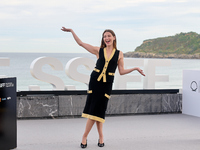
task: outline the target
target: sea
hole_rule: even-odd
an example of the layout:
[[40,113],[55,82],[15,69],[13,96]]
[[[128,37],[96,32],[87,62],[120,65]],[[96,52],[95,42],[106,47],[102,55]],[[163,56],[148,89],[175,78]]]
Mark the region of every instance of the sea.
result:
[[[59,77],[64,83],[66,85],[74,85],[77,90],[87,90],[87,85],[78,81],[73,80],[66,75],[65,68],[67,62],[74,58],[78,57],[82,57],[89,58],[96,61],[96,57],[89,53],[0,53],[0,58],[5,57],[10,59],[10,66],[0,66],[0,76],[5,75],[9,77],[17,77],[17,91],[29,91],[29,85],[39,85],[41,90],[53,90],[53,86],[50,84],[39,80],[33,77],[30,71],[30,67],[33,61],[38,58],[46,56],[47,57],[52,57],[58,59],[63,65],[63,70],[59,71],[55,70],[49,65],[45,65],[42,67],[42,71],[51,75]],[[182,89],[183,70],[200,70],[200,59],[171,59],[171,66],[156,67],[156,75],[160,74],[169,76],[169,81],[165,82],[155,82],[155,89]],[[126,85],[128,90],[143,89],[143,78],[140,82],[130,82]],[[90,75],[91,71],[87,69],[84,65],[81,65],[77,68],[78,72],[88,75]],[[126,58],[129,59],[150,59],[148,58]],[[143,65],[139,67],[143,70]],[[136,70],[133,74],[137,74]]]

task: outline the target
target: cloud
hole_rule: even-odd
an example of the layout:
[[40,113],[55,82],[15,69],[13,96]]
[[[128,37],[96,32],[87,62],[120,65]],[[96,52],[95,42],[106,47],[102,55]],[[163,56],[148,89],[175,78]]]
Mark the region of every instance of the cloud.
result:
[[[50,19],[55,16],[56,20],[60,18],[66,19],[64,17],[70,18],[70,20],[73,20],[73,18],[80,18],[84,15],[97,15],[102,13],[106,13],[108,17],[111,13],[119,13],[117,12],[123,9],[124,10],[136,9],[139,7],[142,11],[147,12],[150,8],[154,8],[153,12],[158,11],[162,13],[163,6],[165,8],[164,4],[168,5],[170,3],[185,3],[188,1],[178,0],[122,0],[98,0],[92,1],[94,0],[83,0],[85,1],[77,0],[27,0],[8,0],[1,0],[0,3],[0,20],[15,20],[26,21],[26,20],[30,21],[33,19],[38,19],[36,20],[42,19],[43,21],[46,20]],[[124,17],[118,18],[122,19],[125,17],[123,16]],[[111,18],[111,22],[112,20],[114,18]],[[160,6],[158,5],[156,4],[160,4]],[[116,20],[117,16],[115,16]]]
[[[69,33],[64,33],[59,29],[63,26],[73,28],[83,41],[93,44],[98,46],[101,39],[101,35],[104,29],[110,28],[117,32],[119,42],[119,46],[123,49],[133,49],[145,39],[171,35],[175,34],[182,31],[191,31],[200,32],[199,25],[200,2],[191,0],[122,0],[53,0],[0,0],[0,33],[0,42],[5,38],[5,42],[0,45],[8,45],[5,49],[9,49],[9,43],[7,39],[12,39],[12,42],[16,44],[16,49],[26,51],[26,49],[36,49],[40,50],[46,48],[46,51],[51,50],[51,51],[59,45],[61,51],[62,50],[69,46],[73,51],[80,50]],[[63,38],[70,38],[66,41]],[[22,45],[17,43],[26,43]],[[52,47],[48,49],[48,45]],[[66,42],[65,44],[61,43],[62,42]]]
[[[172,3],[179,2],[185,2],[187,1],[179,0],[130,0],[94,0],[72,0],[27,0],[8,0],[1,0],[0,3],[1,8],[6,7],[8,7],[6,8],[12,7],[12,9],[16,9],[24,7],[24,9],[28,8],[30,11],[34,11],[35,8],[35,12],[39,13],[41,13],[45,11],[49,12],[49,10],[59,10],[63,11],[63,10],[67,11],[71,11],[75,13],[98,13],[104,11],[109,11],[116,10],[121,8],[137,6],[141,4],[150,3],[165,3],[174,2]],[[47,13],[51,16],[51,13]],[[41,10],[39,11],[37,12],[37,10]]]
[[11,42],[15,40],[12,38],[0,38],[0,42]]

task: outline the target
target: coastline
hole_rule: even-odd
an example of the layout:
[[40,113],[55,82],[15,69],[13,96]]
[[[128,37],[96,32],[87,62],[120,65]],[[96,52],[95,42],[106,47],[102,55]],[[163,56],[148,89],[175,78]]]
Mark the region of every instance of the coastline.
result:
[[124,57],[128,57],[139,58],[167,58],[172,59],[170,58],[183,59],[200,59],[200,54],[158,54],[152,53],[136,52],[126,52],[128,53],[124,53]]

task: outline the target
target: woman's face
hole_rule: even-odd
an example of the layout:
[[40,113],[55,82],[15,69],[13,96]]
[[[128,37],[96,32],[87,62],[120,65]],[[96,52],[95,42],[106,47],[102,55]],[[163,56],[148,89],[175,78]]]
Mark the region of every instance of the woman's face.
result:
[[103,38],[104,42],[108,48],[108,46],[112,46],[113,44],[114,39],[115,41],[115,36],[114,36],[109,32],[105,32]]

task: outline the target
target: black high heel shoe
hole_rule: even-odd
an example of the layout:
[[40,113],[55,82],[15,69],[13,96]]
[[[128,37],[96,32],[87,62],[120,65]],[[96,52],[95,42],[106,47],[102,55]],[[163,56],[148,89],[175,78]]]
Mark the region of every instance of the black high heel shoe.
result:
[[87,146],[87,141],[86,139],[86,144],[82,144],[81,142],[81,146],[80,144],[81,148],[86,148]]
[[98,141],[98,146],[100,147],[104,147],[105,144],[103,143],[99,143],[99,139]]

